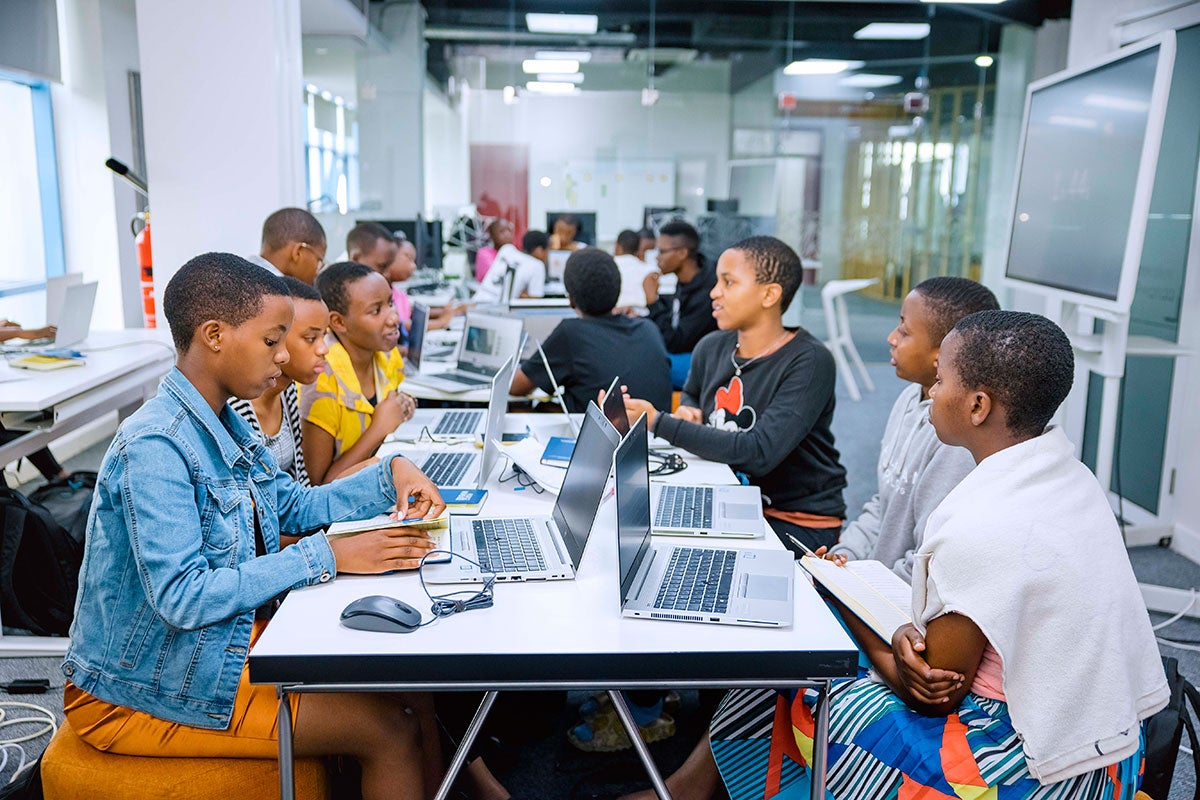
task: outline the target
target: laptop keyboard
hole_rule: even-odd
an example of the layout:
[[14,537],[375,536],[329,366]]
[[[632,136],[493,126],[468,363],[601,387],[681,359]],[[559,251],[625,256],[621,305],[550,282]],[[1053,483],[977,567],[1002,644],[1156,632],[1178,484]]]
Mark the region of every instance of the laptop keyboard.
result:
[[655,608],[669,610],[681,610],[712,613],[722,613],[727,611],[738,551],[676,547],[673,552],[654,603]]
[[422,470],[436,486],[452,486],[460,484],[477,455],[473,453],[432,453],[422,465]]
[[468,410],[466,411],[447,411],[443,415],[432,432],[435,435],[457,435],[473,433],[484,412],[477,410]]
[[460,372],[456,372],[442,377],[447,380],[465,385],[490,386],[491,382],[491,378],[477,377]]
[[706,529],[712,527],[713,505],[713,489],[708,487],[666,486],[661,491],[655,516],[654,527],[674,529]]
[[485,570],[497,572],[525,572],[542,571],[546,569],[544,557],[531,524],[527,520],[505,519],[472,520],[472,525],[479,561]]

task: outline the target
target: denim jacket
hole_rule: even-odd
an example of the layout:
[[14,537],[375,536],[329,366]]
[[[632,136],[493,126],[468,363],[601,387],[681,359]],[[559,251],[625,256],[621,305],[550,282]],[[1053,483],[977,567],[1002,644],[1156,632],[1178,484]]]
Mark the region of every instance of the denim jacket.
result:
[[[226,729],[230,723],[237,687],[247,656],[255,609],[285,591],[330,580],[336,572],[332,549],[323,534],[312,535],[281,551],[279,534],[314,530],[334,521],[366,517],[386,511],[396,500],[388,460],[330,485],[306,489],[278,469],[272,455],[246,422],[227,405],[218,418],[184,374],[173,368],[154,397],[122,424],[102,463],[90,514],[70,645],[61,669],[68,680],[97,698],[175,722],[203,728]],[[256,511],[268,555],[256,557],[253,515]]]

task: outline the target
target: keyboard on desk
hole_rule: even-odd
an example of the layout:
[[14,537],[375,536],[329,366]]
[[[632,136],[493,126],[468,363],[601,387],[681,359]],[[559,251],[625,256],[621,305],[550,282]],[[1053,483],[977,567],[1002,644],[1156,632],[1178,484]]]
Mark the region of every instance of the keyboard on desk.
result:
[[477,457],[477,453],[463,452],[442,452],[429,455],[422,465],[421,469],[436,486],[455,486],[461,483],[467,471]]
[[673,552],[656,596],[654,607],[658,609],[716,613],[727,612],[738,551],[676,547]]
[[542,551],[529,521],[513,519],[486,519],[471,521],[479,562],[486,571],[501,572],[527,572],[544,571],[546,566]]
[[484,413],[482,410],[465,410],[461,411],[448,411],[444,413],[432,432],[435,435],[458,435],[474,433],[476,428]]
[[713,508],[713,489],[708,487],[682,486],[668,486],[663,487],[660,493],[654,520],[654,527],[668,529],[702,529],[711,527]]

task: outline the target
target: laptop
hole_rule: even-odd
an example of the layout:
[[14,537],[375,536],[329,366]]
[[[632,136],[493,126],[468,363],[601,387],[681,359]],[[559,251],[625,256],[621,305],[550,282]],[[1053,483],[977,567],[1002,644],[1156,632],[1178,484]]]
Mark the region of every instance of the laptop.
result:
[[[571,580],[579,567],[608,479],[619,438],[594,403],[589,403],[580,435],[551,516],[496,518],[452,516],[449,549],[482,564],[487,572],[495,572],[497,581]],[[450,563],[430,565],[423,569],[424,581],[434,583],[477,582],[483,580],[484,572],[474,565],[455,558]]]
[[620,376],[614,376],[613,380],[606,391],[602,410],[605,417],[623,439],[630,431],[630,426],[625,408],[623,394],[620,388]]
[[57,326],[61,324],[66,298],[66,287],[82,284],[83,275],[79,273],[68,273],[63,275],[47,279],[46,284],[46,307],[45,324],[49,326]]
[[482,420],[483,452],[455,450],[431,450],[419,466],[437,487],[467,487],[480,488],[490,475],[499,459],[498,441],[502,436],[510,386],[516,362],[510,357],[493,377],[486,417],[481,410],[469,409],[432,412],[439,415],[436,421],[426,422],[421,411],[416,412],[412,421],[424,425],[435,438],[439,430],[460,429],[459,434],[474,434]]
[[656,484],[652,488],[653,528],[656,534],[687,536],[710,536],[718,538],[761,538],[765,532],[760,489],[753,486]]
[[457,354],[456,366],[453,370],[434,375],[416,374],[405,378],[413,383],[449,393],[461,393],[488,387],[498,370],[508,361],[516,358],[522,343],[523,325],[520,319],[503,316],[468,312]]
[[454,349],[450,347],[434,346],[425,347],[425,341],[428,330],[429,307],[420,303],[413,303],[411,314],[411,327],[409,334],[408,352],[405,358],[406,364],[411,366],[414,372],[419,372],[422,359],[436,360],[454,355]]
[[795,566],[792,554],[785,550],[739,550],[651,544],[650,489],[646,421],[643,415],[617,448],[615,461],[620,602],[623,616],[705,623],[777,627],[788,627],[792,624]]

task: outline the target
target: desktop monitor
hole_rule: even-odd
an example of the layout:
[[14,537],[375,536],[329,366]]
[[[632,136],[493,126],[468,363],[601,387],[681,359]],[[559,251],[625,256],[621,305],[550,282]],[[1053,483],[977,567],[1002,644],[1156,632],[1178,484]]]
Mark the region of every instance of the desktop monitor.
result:
[[597,241],[597,221],[595,212],[560,211],[546,212],[546,234],[552,234],[555,221],[562,215],[572,215],[579,221],[579,226],[575,236],[575,240],[584,244],[595,245]]
[[396,236],[402,234],[402,238],[412,242],[417,252],[416,260],[418,268],[428,268],[440,270],[443,265],[443,241],[441,220],[425,220],[419,217],[415,219],[384,220],[356,220],[356,225],[366,221],[376,222],[384,226]]
[[685,218],[688,209],[680,206],[668,207],[645,206],[643,210],[643,224],[641,228],[656,232],[663,225],[672,220]]
[[737,198],[725,199],[719,199],[709,198],[706,202],[706,210],[710,213],[735,214],[739,213],[739,201]]
[[1019,155],[1005,276],[1010,286],[1109,311],[1128,312],[1133,298],[1150,205],[1175,51],[1173,31],[1120,50],[1098,64],[1059,73],[1029,85]]

